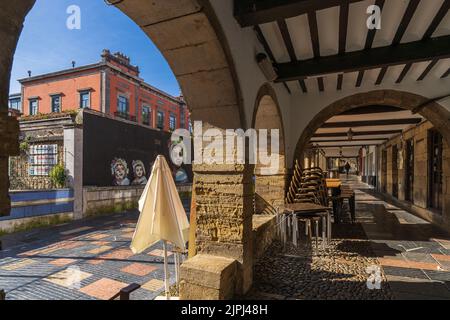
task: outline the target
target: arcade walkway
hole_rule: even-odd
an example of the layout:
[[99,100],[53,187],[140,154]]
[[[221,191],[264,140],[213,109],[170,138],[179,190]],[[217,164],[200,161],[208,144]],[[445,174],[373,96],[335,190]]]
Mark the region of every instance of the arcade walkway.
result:
[[[271,299],[450,299],[450,237],[427,222],[379,199],[376,194],[368,185],[361,183],[354,176],[346,181],[356,190],[357,210],[357,224],[342,224],[334,227],[332,244],[330,250],[317,252],[307,244],[297,248],[289,245],[284,251],[279,243],[273,245],[265,257],[255,268],[256,278],[254,288],[248,298]],[[381,290],[369,290],[366,283],[369,276],[366,268],[379,269],[382,273]]]
[[[282,251],[279,243],[274,243],[260,263],[255,266],[255,287],[246,298],[269,299],[450,299],[450,237],[428,223],[379,199],[371,188],[352,177],[348,182],[352,184],[357,193],[357,224],[342,224],[334,227],[334,238],[331,248],[325,252],[317,252],[307,244],[295,249],[291,246]],[[162,291],[163,279],[161,250],[158,245],[139,255],[133,255],[128,248],[137,217],[135,213],[108,216],[2,237],[4,250],[0,252],[0,288],[6,289],[7,299],[106,299],[128,284],[139,283],[144,287],[132,294],[131,299],[152,299]],[[368,267],[382,270],[381,290],[367,290]],[[74,281],[77,270],[80,282],[78,288]]]

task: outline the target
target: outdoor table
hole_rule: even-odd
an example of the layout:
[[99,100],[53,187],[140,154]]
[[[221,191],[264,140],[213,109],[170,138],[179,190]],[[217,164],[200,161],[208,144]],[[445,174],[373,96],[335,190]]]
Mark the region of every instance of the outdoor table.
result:
[[[331,194],[333,206],[333,212],[336,218],[337,214],[337,204],[335,199],[340,195],[341,191],[342,181],[339,179],[326,179],[326,184],[327,188],[331,191]],[[339,220],[337,218],[335,222]]]
[[342,183],[343,182],[339,179],[326,179],[326,185],[328,189],[337,189],[341,187]]
[[302,216],[305,217],[309,214],[326,213],[326,222],[323,226],[322,234],[323,244],[326,238],[328,243],[331,239],[331,219],[330,215],[329,208],[324,206],[312,203],[294,203],[292,204],[286,204],[279,208],[279,214],[287,214],[291,213],[301,218]]

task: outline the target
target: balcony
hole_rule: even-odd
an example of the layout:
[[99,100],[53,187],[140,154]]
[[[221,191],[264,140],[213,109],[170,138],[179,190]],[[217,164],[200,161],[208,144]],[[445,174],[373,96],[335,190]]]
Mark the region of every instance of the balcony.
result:
[[114,114],[115,118],[116,117],[130,121],[137,122],[136,120],[136,116],[134,116],[124,112],[116,111]]

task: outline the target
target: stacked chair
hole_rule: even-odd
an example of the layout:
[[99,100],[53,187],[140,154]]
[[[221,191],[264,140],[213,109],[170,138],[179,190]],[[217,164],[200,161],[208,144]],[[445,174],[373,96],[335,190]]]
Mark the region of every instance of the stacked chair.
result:
[[321,168],[316,167],[312,168],[302,169],[297,160],[295,162],[294,171],[290,186],[287,193],[286,200],[287,203],[304,203],[306,202],[319,204],[328,207],[328,192],[326,186],[326,175]]
[[[302,169],[297,160],[295,160],[294,171],[290,186],[287,193],[286,199],[286,203],[312,203],[321,205],[328,208],[328,193],[325,180],[327,175],[321,170],[323,169],[317,167]],[[299,221],[304,222],[307,235],[312,239],[312,226],[314,223],[315,229],[316,248],[318,246],[319,226],[320,222],[327,213],[314,213],[302,215]]]

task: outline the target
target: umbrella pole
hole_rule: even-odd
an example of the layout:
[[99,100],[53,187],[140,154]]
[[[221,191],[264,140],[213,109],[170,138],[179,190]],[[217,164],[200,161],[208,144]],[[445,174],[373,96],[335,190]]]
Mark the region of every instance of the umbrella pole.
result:
[[164,260],[164,264],[165,282],[165,286],[166,296],[168,299],[170,295],[169,280],[169,272],[168,267],[167,248],[167,241],[163,239]]

